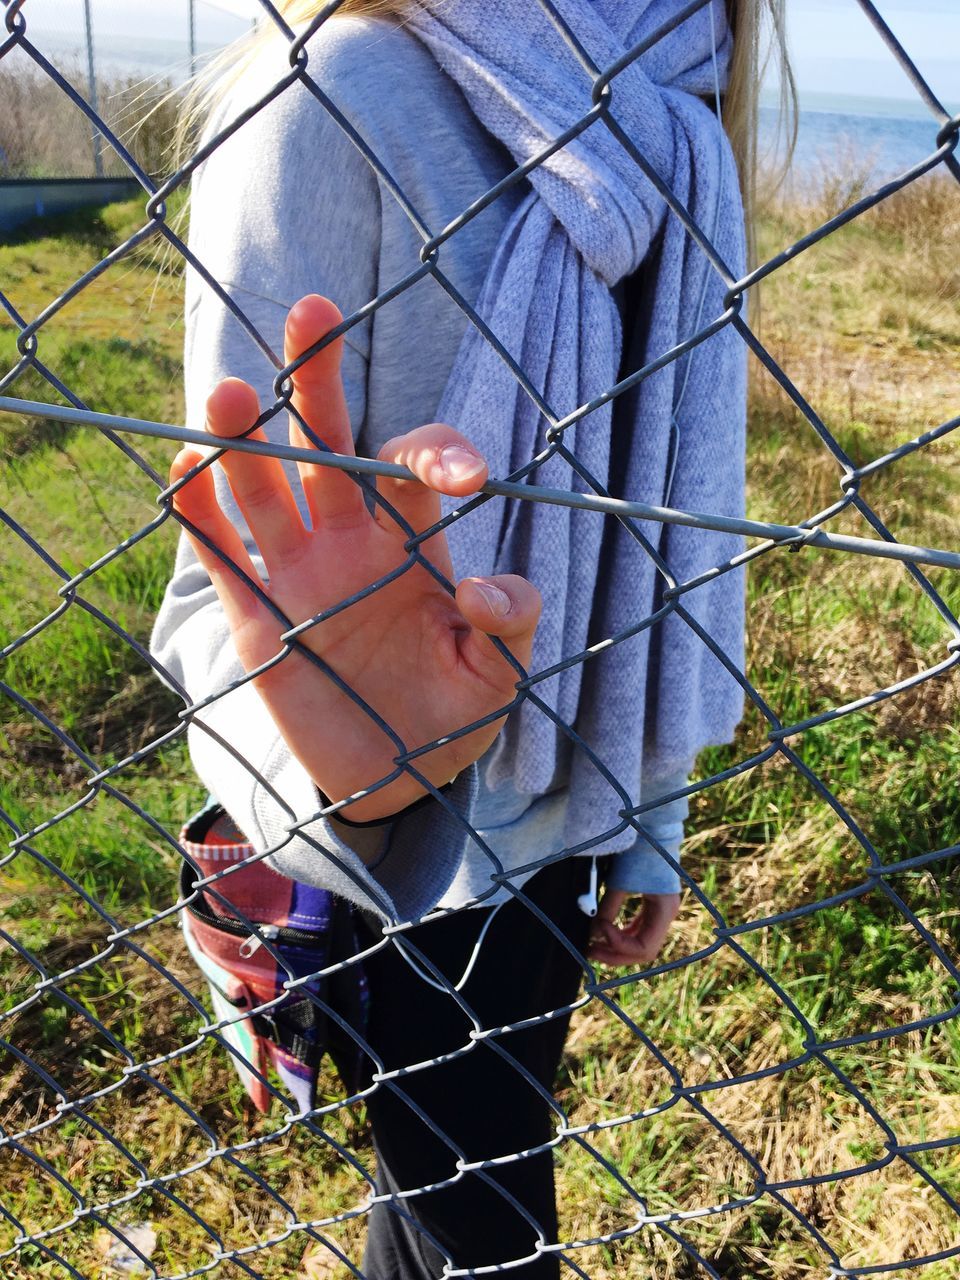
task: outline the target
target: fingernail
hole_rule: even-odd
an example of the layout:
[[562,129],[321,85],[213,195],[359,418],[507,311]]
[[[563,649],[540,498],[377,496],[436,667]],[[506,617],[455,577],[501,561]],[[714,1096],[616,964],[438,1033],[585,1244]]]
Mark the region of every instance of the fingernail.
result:
[[484,461],[478,454],[460,445],[449,445],[442,449],[439,456],[441,467],[448,478],[459,482],[470,478],[479,474],[484,469]]
[[483,596],[492,612],[499,617],[504,617],[509,613],[512,605],[511,599],[503,590],[489,583],[475,582],[474,584]]

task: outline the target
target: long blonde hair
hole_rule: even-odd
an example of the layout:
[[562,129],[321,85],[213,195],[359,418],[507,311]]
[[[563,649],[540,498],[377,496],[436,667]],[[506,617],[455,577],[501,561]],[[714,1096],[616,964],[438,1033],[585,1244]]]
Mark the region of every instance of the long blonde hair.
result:
[[[758,172],[757,139],[760,82],[770,59],[777,65],[780,96],[780,122],[787,139],[783,171],[789,163],[796,135],[797,95],[786,46],[785,0],[725,0],[733,37],[734,51],[723,107],[724,125],[736,157],[744,200],[750,258],[754,258],[754,217]],[[178,161],[188,156],[205,120],[276,32],[273,23],[262,23],[222,53],[189,85],[181,110],[174,149]],[[400,20],[416,6],[418,0],[342,0],[333,16],[348,14]],[[331,0],[273,0],[277,9],[289,25],[310,22],[328,6]],[[767,41],[763,40],[764,19],[767,25]]]

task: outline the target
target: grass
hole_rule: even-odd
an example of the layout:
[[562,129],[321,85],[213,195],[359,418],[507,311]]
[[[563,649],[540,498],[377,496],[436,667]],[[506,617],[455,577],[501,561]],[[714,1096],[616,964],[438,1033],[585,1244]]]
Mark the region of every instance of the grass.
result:
[[[731,926],[864,887],[861,895],[786,922],[756,925],[710,956],[613,991],[615,1006],[663,1051],[662,1066],[615,1011],[594,1001],[574,1019],[558,1094],[576,1125],[653,1112],[589,1134],[589,1143],[628,1176],[652,1214],[690,1214],[679,1230],[725,1279],[800,1280],[827,1275],[826,1255],[790,1211],[806,1216],[846,1267],[880,1265],[956,1246],[958,1219],[936,1190],[902,1159],[889,1160],[874,1108],[905,1144],[954,1137],[960,1124],[960,1031],[956,1018],[814,1056],[807,1044],[900,1027],[949,1010],[957,996],[948,971],[884,888],[870,885],[865,843],[782,756],[697,795],[684,864]],[[30,840],[30,849],[0,867],[3,927],[50,973],[72,975],[4,1021],[3,1034],[75,1096],[103,1091],[86,1116],[63,1114],[27,1144],[92,1202],[129,1195],[110,1222],[153,1221],[161,1275],[206,1265],[214,1243],[161,1188],[138,1192],[130,1163],[95,1130],[101,1124],[156,1176],[197,1168],[167,1185],[269,1280],[297,1274],[307,1236],[287,1231],[284,1211],[227,1159],[212,1160],[196,1123],[144,1075],[123,1075],[124,1043],[157,1064],[150,1074],[191,1105],[221,1144],[262,1142],[241,1156],[305,1220],[348,1215],[323,1233],[359,1261],[364,1184],[317,1134],[250,1112],[223,1053],[207,1039],[195,1045],[197,1014],[189,1001],[127,949],[106,946],[110,922],[62,882],[69,875],[114,919],[131,926],[175,901],[175,854],[125,800],[174,829],[199,798],[180,739],[120,776],[121,797],[103,794]],[[955,414],[953,368],[960,332],[956,189],[928,179],[776,271],[764,288],[762,338],[855,463],[863,463]],[[808,551],[762,555],[750,569],[750,678],[787,725],[930,669],[946,655],[951,629],[901,565]],[[129,646],[76,604],[57,615],[62,578],[10,531],[3,533],[3,641],[53,618],[5,659],[2,677],[102,763],[121,759],[176,725],[176,704]],[[960,844],[956,678],[950,670],[896,697],[789,739],[798,757],[836,796],[883,861]],[[109,271],[42,329],[40,357],[93,407],[172,421],[179,417],[179,280],[141,255]],[[3,505],[72,575],[155,516],[155,485],[101,437],[12,418],[3,424]],[[757,372],[750,397],[750,515],[797,521],[837,499],[840,470],[802,416],[768,377]],[[0,286],[28,320],[138,224],[133,204],[36,228],[0,250]],[[85,771],[36,718],[8,699],[0,713],[0,807],[24,830],[82,800]],[[960,509],[960,475],[949,437],[863,482],[863,497],[901,539],[951,547]],[[82,596],[144,642],[170,567],[174,532],[166,525],[82,585]],[[565,1142],[558,1155],[561,1232],[569,1240],[630,1229],[636,1203],[580,1144]],[[628,1239],[575,1251],[588,1275],[684,1279],[704,1274],[670,1234],[647,1227]],[[76,1206],[61,1183],[10,1146],[0,1153],[1,1200],[29,1231],[70,1220]],[[890,878],[891,887],[947,956],[958,955],[957,871],[947,859]],[[0,1083],[0,1123],[12,1133],[52,1118],[54,1095],[13,1056]],[[851,193],[836,187],[804,202],[766,206],[760,252],[767,258],[815,226]],[[137,938],[186,990],[200,989],[174,920],[165,918]],[[104,1227],[86,1218],[50,1241],[82,1275],[102,1274]],[[681,962],[715,941],[714,920],[689,892],[664,958]],[[751,707],[734,746],[706,753],[704,778],[763,748],[769,726]],[[35,986],[36,970],[8,946],[0,954],[4,1007],[14,1010]],[[322,1125],[371,1164],[363,1113],[335,1109]],[[960,1195],[960,1155],[949,1145],[916,1158],[950,1195]],[[19,1252],[16,1275],[61,1276],[64,1269],[32,1245]],[[949,609],[960,608],[956,574],[929,572]],[[755,1198],[758,1167],[765,1182],[819,1181]],[[10,390],[26,397],[52,394],[28,375]],[[136,448],[160,471],[169,448],[151,443]],[[953,1277],[956,1260],[929,1265],[928,1280]],[[5,365],[17,358],[10,326],[0,332]],[[854,511],[831,527],[870,533]],[[14,1225],[0,1221],[0,1252],[15,1239]],[[717,1129],[723,1125],[759,1164],[738,1153]],[[313,1277],[347,1275],[314,1260]],[[754,961],[775,977],[779,993],[757,976]],[[324,1097],[334,1104],[340,1086],[329,1076]],[[728,1200],[739,1206],[719,1215],[703,1212]],[[70,1001],[102,1020],[97,1031]],[[751,1082],[695,1088],[750,1075]]]

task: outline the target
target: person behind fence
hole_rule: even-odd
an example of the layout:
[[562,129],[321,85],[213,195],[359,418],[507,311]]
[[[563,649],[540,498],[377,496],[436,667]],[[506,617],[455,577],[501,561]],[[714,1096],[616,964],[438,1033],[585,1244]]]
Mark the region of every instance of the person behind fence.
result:
[[[310,448],[311,431],[331,450],[406,465],[417,480],[378,476],[365,490],[347,471],[227,451],[212,469],[193,445],[174,460],[175,510],[187,529],[153,636],[153,651],[191,703],[189,739],[196,771],[237,830],[203,838],[271,854],[256,865],[263,902],[281,885],[287,926],[309,927],[318,893],[350,910],[350,945],[330,954],[364,982],[356,1026],[331,1018],[327,1045],[350,1088],[365,1090],[378,1164],[362,1274],[375,1280],[506,1265],[523,1278],[560,1274],[552,1159],[562,1118],[551,1097],[571,1010],[589,964],[649,966],[679,910],[679,860],[689,775],[703,746],[730,741],[742,712],[741,687],[713,650],[743,664],[743,579],[730,571],[677,598],[664,591],[736,556],[737,539],[678,526],[621,522],[569,506],[489,499],[420,545],[409,540],[477,493],[488,476],[506,477],[546,453],[522,478],[539,485],[733,515],[743,511],[746,347],[730,325],[551,434],[550,427],[725,315],[727,285],[745,272],[744,191],[750,191],[761,6],[782,32],[782,0],[553,0],[351,0],[330,15],[321,0],[274,0],[275,10],[197,86],[186,121],[209,140],[258,105],[208,156],[192,178],[186,317],[187,422],[224,438],[245,433],[276,401],[274,352],[289,365],[348,317],[354,323],[292,370],[292,409],[269,415],[253,437]],[[591,114],[593,118],[447,236],[423,246],[505,178]],[[711,261],[663,196],[662,181],[713,245]],[[321,614],[285,647],[283,632]],[[360,1045],[363,1064],[355,1079],[346,1063]],[[254,892],[243,909],[260,922]]]

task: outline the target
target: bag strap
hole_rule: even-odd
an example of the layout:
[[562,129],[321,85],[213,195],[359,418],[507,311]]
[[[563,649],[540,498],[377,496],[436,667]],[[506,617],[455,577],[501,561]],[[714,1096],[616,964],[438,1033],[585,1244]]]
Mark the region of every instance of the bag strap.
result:
[[316,1031],[324,1016],[311,1000],[305,998],[291,1005],[281,1007],[272,1013],[254,1015],[252,1020],[255,1033],[281,1047],[299,1062],[311,1068],[319,1067],[323,1054],[323,1047],[313,1038],[303,1033]]

